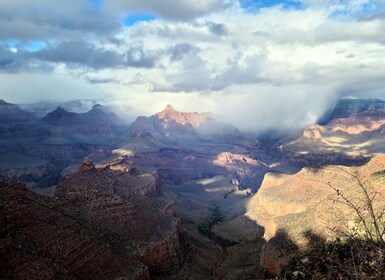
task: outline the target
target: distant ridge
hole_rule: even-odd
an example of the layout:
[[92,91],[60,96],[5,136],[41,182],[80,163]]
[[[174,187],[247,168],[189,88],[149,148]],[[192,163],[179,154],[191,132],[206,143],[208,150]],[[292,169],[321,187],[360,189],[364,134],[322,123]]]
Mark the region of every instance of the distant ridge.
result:
[[354,116],[355,114],[367,111],[385,111],[385,101],[378,99],[340,99],[333,108],[329,110],[319,119],[318,124],[324,125],[328,123],[332,120],[338,118],[344,118]]

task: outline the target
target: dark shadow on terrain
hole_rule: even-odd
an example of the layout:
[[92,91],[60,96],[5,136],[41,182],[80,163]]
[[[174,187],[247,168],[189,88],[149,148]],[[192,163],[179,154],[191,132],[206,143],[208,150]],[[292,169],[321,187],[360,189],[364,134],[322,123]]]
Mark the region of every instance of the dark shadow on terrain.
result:
[[295,241],[291,240],[285,231],[279,231],[276,236],[267,242],[262,251],[262,256],[265,266],[264,275],[264,279],[276,277],[280,279],[385,279],[385,248],[384,244],[354,237],[338,238],[331,241],[311,231],[304,232],[303,236],[308,244],[306,249],[300,250]]

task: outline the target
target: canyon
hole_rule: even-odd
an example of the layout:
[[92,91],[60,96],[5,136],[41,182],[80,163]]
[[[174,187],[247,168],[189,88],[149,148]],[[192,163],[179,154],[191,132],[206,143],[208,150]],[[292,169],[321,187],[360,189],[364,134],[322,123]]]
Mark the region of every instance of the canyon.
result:
[[[382,173],[385,169],[384,148],[385,102],[378,100],[350,100],[341,100],[316,123],[303,129],[300,133],[274,133],[257,136],[242,132],[232,125],[220,122],[211,113],[179,112],[169,105],[163,110],[149,117],[139,116],[131,125],[107,107],[91,102],[84,112],[69,112],[60,106],[43,116],[41,107],[21,106],[0,101],[0,195],[0,274],[5,279],[24,279],[28,274],[35,278],[56,279],[261,279],[283,275],[291,260],[306,254],[309,243],[306,233],[311,232],[326,239],[333,239],[337,232],[348,229],[356,215],[338,201],[338,191],[349,197],[358,197],[360,182],[364,182],[377,194],[376,207],[385,209]],[[26,110],[37,107],[36,112]],[[294,274],[286,277],[297,279]]]

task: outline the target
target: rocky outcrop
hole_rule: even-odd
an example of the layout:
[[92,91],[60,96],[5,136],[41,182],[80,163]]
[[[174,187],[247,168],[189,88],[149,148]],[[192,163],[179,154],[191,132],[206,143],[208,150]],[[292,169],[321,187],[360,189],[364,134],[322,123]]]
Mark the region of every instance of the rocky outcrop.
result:
[[356,218],[356,214],[344,204],[338,202],[340,192],[350,199],[355,203],[361,203],[363,193],[360,185],[360,181],[372,194],[376,193],[376,206],[381,210],[385,205],[385,192],[382,186],[382,182],[376,174],[383,174],[385,163],[385,156],[377,156],[365,165],[356,167],[335,166],[331,165],[320,168],[305,168],[295,175],[287,175],[267,173],[259,190],[247,205],[247,215],[250,219],[255,221],[265,229],[264,238],[268,241],[262,250],[261,263],[270,276],[278,275],[281,268],[292,258],[299,255],[307,249],[309,245],[306,233],[311,232],[326,239],[330,238],[340,231],[347,231]]
[[166,109],[149,117],[138,117],[136,121],[131,124],[131,136],[138,137],[171,137],[173,138],[183,136],[196,137],[196,129],[203,123],[209,119],[210,113],[201,113],[179,112],[174,109],[171,105],[167,105]]
[[158,197],[160,187],[158,177],[138,170],[125,158],[120,158],[95,166],[90,159],[85,159],[78,172],[70,176],[58,185],[53,198],[40,196],[29,191],[21,184],[4,181],[0,181],[0,271],[2,276],[13,276],[17,279],[25,279],[28,272],[28,278],[65,279],[146,279],[186,279],[188,275],[186,262],[187,246],[186,238],[181,232],[178,218],[174,217],[171,202]]
[[125,158],[121,158],[106,162],[95,167],[88,159],[82,164],[80,172],[71,176],[57,187],[55,196],[60,206],[65,209],[67,214],[76,219],[81,223],[85,222],[90,225],[90,229],[113,246],[118,247],[127,258],[140,260],[148,269],[152,277],[177,277],[174,279],[182,279],[178,273],[185,264],[186,245],[180,232],[179,220],[163,207],[167,202],[157,196],[159,192],[159,182],[155,173],[150,174],[136,170],[132,163]]
[[210,113],[206,112],[202,113],[192,112],[179,112],[174,109],[172,105],[167,105],[165,109],[165,110],[155,114],[156,117],[166,123],[172,121],[176,123],[181,125],[185,125],[190,124],[193,128],[197,128],[203,123],[210,117]]

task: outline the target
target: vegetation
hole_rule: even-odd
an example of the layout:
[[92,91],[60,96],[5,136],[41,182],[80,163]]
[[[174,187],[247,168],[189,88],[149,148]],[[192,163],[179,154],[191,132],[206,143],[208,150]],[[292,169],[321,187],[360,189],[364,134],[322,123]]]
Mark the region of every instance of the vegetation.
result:
[[337,236],[334,241],[328,241],[308,231],[305,235],[309,240],[311,247],[303,256],[292,261],[284,271],[282,277],[292,279],[385,279],[385,223],[384,219],[385,209],[378,202],[382,200],[377,192],[371,188],[371,180],[381,178],[385,175],[385,172],[376,172],[368,181],[356,174],[352,174],[345,171],[356,183],[357,192],[353,195],[350,193],[344,192],[336,188],[329,183],[329,185],[336,193],[336,202],[346,205],[354,215],[353,224],[344,230],[339,230],[336,232]]
[[200,225],[199,226],[199,232],[204,235],[209,236],[213,233],[211,231],[214,225],[220,223],[224,220],[223,214],[221,213],[220,208],[218,205],[214,204],[214,206],[210,209],[212,213],[210,217],[206,218],[205,222]]

